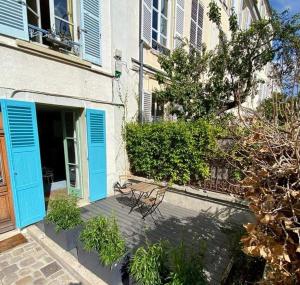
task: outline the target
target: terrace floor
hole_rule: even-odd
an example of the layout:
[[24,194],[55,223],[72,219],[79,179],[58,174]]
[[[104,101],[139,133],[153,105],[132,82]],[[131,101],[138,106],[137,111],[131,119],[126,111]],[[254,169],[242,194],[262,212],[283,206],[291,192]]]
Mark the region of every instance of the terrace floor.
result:
[[155,224],[151,216],[147,216],[145,220],[141,219],[141,214],[137,209],[129,214],[130,208],[130,201],[128,197],[116,195],[88,205],[82,208],[82,216],[85,221],[100,214],[108,216],[113,214],[117,219],[121,231],[125,239],[129,249],[133,249],[145,243],[146,239],[152,242],[162,240],[166,240],[175,245],[184,240],[187,245],[199,240],[205,241],[206,247],[204,262],[204,267],[211,284],[220,284],[224,271],[229,263],[230,259],[230,240],[233,237],[228,234],[228,227],[232,226],[231,223],[222,221],[218,217],[218,213],[198,212],[189,209],[183,208],[164,202],[160,206],[160,210],[163,216],[154,214]]

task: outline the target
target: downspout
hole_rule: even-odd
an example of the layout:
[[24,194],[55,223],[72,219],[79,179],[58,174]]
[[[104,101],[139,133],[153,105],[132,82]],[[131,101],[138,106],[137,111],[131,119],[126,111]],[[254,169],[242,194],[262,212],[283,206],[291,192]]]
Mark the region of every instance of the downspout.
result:
[[142,15],[143,7],[143,0],[140,0],[139,3],[139,61],[140,65],[139,70],[139,113],[139,120],[142,124],[143,122],[143,56],[144,42],[142,38],[142,23],[143,19]]

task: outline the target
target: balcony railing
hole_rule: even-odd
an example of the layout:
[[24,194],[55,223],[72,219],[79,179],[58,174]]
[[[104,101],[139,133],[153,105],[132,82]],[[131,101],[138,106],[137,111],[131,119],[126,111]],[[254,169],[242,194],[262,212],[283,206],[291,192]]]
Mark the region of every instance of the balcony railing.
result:
[[48,44],[54,48],[65,51],[70,52],[71,52],[76,55],[80,55],[80,44],[71,40],[70,38],[62,35],[56,34],[55,32],[46,30],[30,24],[28,24],[29,37],[31,41],[42,42],[42,39],[46,39],[45,40]]

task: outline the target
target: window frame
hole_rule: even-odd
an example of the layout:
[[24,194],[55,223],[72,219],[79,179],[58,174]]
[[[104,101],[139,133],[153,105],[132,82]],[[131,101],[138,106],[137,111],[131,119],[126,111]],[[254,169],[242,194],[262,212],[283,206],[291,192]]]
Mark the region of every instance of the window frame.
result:
[[[169,26],[170,22],[170,5],[171,1],[167,0],[167,15],[164,15],[161,10],[162,6],[162,2],[165,0],[157,0],[158,4],[158,8],[155,8],[153,4],[153,0],[152,1],[152,8],[151,15],[152,19],[151,24],[151,48],[155,50],[160,51],[159,47],[158,45],[156,49],[153,45],[153,42],[155,42],[159,45],[164,48],[169,49],[169,43],[170,45],[169,36],[170,30]],[[166,21],[166,35],[164,35],[161,31],[161,20],[162,16]],[[157,23],[157,29],[154,28],[153,21],[153,17],[154,11],[157,12],[157,18],[158,16]],[[166,45],[162,44],[161,39],[161,37],[165,39],[166,41]],[[153,36],[154,31],[157,35],[157,40],[155,40]]]
[[50,22],[51,30],[53,29],[55,32],[56,34],[56,28],[55,20],[58,19],[64,22],[72,25],[74,30],[73,32],[74,34],[74,38],[71,40],[74,42],[79,42],[77,30],[78,25],[77,22],[78,15],[77,10],[78,12],[77,4],[77,0],[72,0],[73,16],[73,23],[70,22],[60,17],[55,15],[55,10],[54,1],[56,0],[49,0],[50,19]]
[[[190,34],[190,44],[196,49],[198,50],[202,47],[198,46],[198,29],[202,30],[201,31],[201,45],[203,42],[203,23],[202,21],[202,26],[199,25],[199,6],[201,6],[203,10],[203,19],[202,19],[204,22],[204,6],[200,0],[195,0],[197,3],[197,21],[194,20],[192,16],[193,14],[193,3],[191,6],[191,17]],[[194,25],[195,23],[196,28],[195,33],[195,43],[192,43],[191,40],[192,21]]]

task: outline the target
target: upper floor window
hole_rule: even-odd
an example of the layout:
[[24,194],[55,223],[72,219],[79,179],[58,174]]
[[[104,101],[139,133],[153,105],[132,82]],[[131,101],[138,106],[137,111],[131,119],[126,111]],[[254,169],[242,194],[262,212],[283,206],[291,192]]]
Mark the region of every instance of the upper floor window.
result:
[[153,0],[152,15],[152,48],[159,50],[160,46],[165,47],[166,49],[168,42],[168,5],[169,1],[167,0]]
[[201,3],[197,0],[192,0],[191,19],[190,39],[190,41],[191,45],[200,50],[202,42],[203,22],[204,9]]
[[[66,52],[72,52],[84,59],[99,65],[102,65],[102,19],[105,19],[105,15],[102,10],[102,0],[26,0],[26,6],[23,1],[9,0],[0,0],[0,33],[12,37],[28,41],[29,40],[45,44],[59,51]],[[79,22],[79,13],[80,15],[80,25]],[[99,16],[104,14],[103,18]]]

